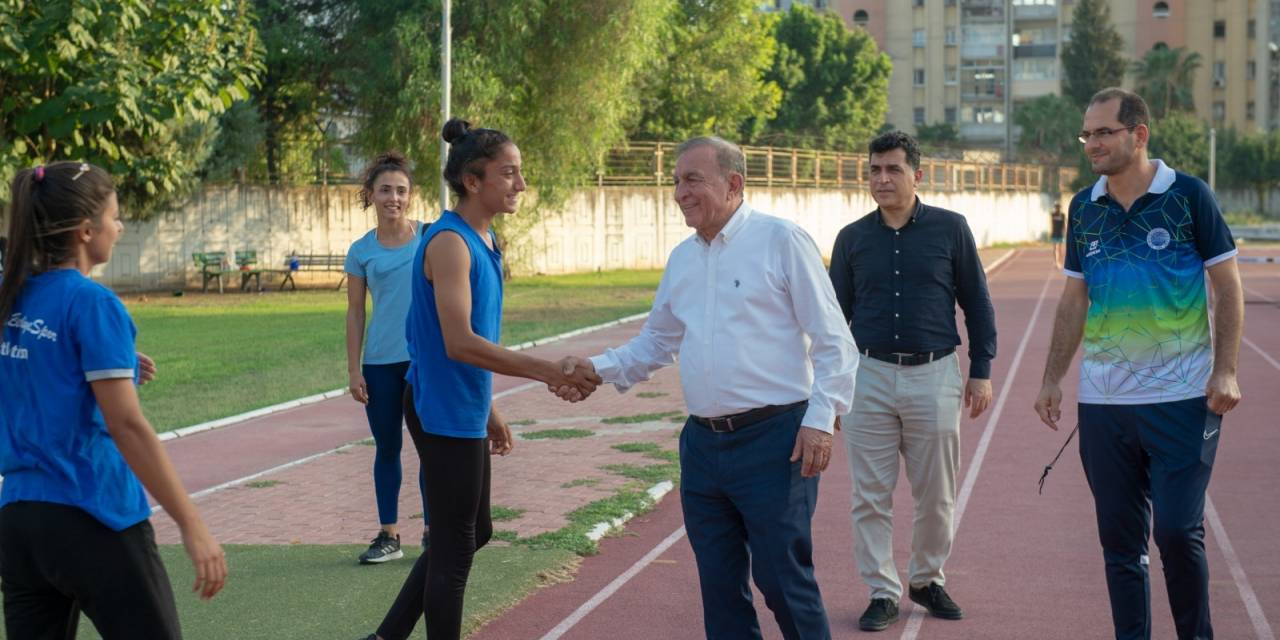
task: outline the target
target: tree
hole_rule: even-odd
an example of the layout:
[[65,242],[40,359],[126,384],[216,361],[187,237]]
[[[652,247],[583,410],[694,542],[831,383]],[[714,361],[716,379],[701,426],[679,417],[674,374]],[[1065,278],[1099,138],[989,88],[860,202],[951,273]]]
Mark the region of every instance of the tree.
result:
[[955,124],[939,122],[934,124],[917,126],[915,138],[925,147],[926,152],[936,149],[945,149],[959,143],[959,130]]
[[1123,41],[1111,22],[1109,6],[1105,0],[1080,0],[1073,12],[1071,39],[1062,49],[1061,60],[1063,69],[1062,94],[1067,97],[1080,109],[1084,109],[1093,95],[1100,89],[1121,85],[1127,65],[1123,56]]
[[797,3],[777,23],[776,36],[778,47],[772,69],[765,77],[782,88],[783,97],[776,116],[768,122],[760,141],[777,144],[851,150],[860,148],[877,130],[886,119],[888,83],[892,68],[889,57],[878,49],[873,39],[862,29],[849,30],[839,17],[828,13],[818,14],[808,7]]
[[670,3],[652,60],[641,73],[634,89],[641,98],[641,116],[633,128],[632,139],[680,140],[699,135],[715,134],[730,138],[754,138],[774,115],[781,98],[781,91],[777,84],[763,77],[772,64],[775,53],[774,15],[757,11],[758,2],[751,0],[676,0]]
[[0,0],[0,133],[0,177],[3,190],[20,167],[66,159],[91,161],[115,175],[124,210],[141,218],[185,195],[194,183],[193,176],[207,154],[217,127],[211,118],[248,96],[260,69],[260,49],[247,0],[104,0],[96,2]]
[[[1021,130],[1018,140],[1018,152],[1023,159],[1052,167],[1079,165],[1083,155],[1077,137],[1081,126],[1082,116],[1080,110],[1064,97],[1050,94],[1037,97],[1019,106],[1014,112],[1014,122]],[[1048,186],[1050,191],[1055,192],[1065,185],[1056,185],[1057,171],[1050,171],[1051,182]]]
[[1136,92],[1143,96],[1147,102],[1152,117],[1159,119],[1174,111],[1194,112],[1193,82],[1195,73],[1201,64],[1201,55],[1196,52],[1188,52],[1182,47],[1171,49],[1153,49],[1147,52],[1142,59],[1133,63],[1132,71],[1136,77]]
[[1153,123],[1149,146],[1149,157],[1162,159],[1171,168],[1206,179],[1208,174],[1207,170],[1209,150],[1207,130],[1206,124],[1193,114],[1177,112]]
[[[663,4],[646,0],[593,1],[589,0],[529,0],[513,3],[497,0],[476,0],[453,5],[452,112],[479,126],[495,127],[509,133],[520,147],[529,184],[536,193],[536,203],[555,203],[589,176],[607,150],[625,139],[625,123],[634,122],[640,108],[633,86],[639,70],[649,62],[665,14]],[[439,0],[363,1],[353,16],[345,50],[353,102],[364,121],[355,139],[367,153],[389,148],[402,149],[415,161],[418,176],[439,175],[440,116]]]

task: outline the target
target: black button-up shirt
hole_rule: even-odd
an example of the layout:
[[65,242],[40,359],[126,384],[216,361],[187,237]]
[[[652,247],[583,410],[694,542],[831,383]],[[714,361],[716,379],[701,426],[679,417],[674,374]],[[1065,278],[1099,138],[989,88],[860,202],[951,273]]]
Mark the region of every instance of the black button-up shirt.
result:
[[888,353],[913,353],[937,351],[961,344],[955,321],[955,304],[963,308],[969,341],[970,379],[990,379],[990,365],[996,353],[996,332],[993,309],[976,244],[965,218],[958,213],[922,204],[917,197],[915,211],[907,224],[896,230],[885,224],[879,209],[846,226],[838,235],[833,249],[830,276],[842,310],[859,348]]

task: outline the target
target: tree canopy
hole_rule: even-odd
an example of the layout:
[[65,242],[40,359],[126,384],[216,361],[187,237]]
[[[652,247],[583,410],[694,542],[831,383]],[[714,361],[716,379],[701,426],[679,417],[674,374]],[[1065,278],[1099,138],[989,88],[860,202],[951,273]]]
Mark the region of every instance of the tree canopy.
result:
[[1162,48],[1149,50],[1142,59],[1134,62],[1132,68],[1136,81],[1135,91],[1144,97],[1153,118],[1162,118],[1174,111],[1194,112],[1193,84],[1195,72],[1201,66],[1201,55],[1195,52],[1188,52],[1183,48],[1179,47],[1174,49]]
[[7,190],[10,179],[22,167],[59,160],[82,160],[99,164],[115,176],[125,210],[141,217],[188,192],[218,130],[211,118],[247,97],[261,70],[261,50],[248,0],[97,0],[92,2],[0,0],[0,190]]
[[1072,13],[1071,38],[1062,48],[1061,61],[1063,70],[1062,87],[1063,94],[1082,110],[1087,105],[1091,97],[1100,89],[1121,85],[1127,66],[1123,51],[1123,41],[1111,21],[1109,6],[1105,0],[1080,0]]

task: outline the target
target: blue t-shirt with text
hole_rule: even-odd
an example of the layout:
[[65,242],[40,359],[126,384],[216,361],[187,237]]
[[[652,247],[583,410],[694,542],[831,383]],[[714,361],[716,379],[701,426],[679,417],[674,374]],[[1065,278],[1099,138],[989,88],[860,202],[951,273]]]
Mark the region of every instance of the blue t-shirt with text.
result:
[[73,269],[58,269],[28,278],[5,321],[0,346],[0,474],[4,477],[0,493],[0,506],[19,501],[48,502],[78,507],[117,532],[147,519],[151,513],[144,490],[110,436],[90,385],[91,381],[136,377],[135,327],[123,305],[113,292]]

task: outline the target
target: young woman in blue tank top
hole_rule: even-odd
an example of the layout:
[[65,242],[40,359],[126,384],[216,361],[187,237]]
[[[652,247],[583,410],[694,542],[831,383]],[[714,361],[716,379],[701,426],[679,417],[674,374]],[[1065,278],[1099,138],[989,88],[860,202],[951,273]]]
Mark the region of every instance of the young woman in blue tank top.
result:
[[[412,267],[420,223],[407,217],[412,198],[412,175],[407,158],[395,151],[379,155],[363,171],[359,196],[363,207],[375,206],[377,226],[355,241],[347,252],[344,270],[349,276],[346,340],[350,392],[354,400],[363,404],[375,443],[374,484],[380,530],[359,560],[363,564],[376,564],[403,557],[398,529],[398,503],[402,477],[401,460],[404,392],[409,359],[404,329],[411,298]],[[366,293],[373,297],[373,314],[366,337]],[[424,525],[429,524],[421,471],[417,482],[423,498]],[[424,529],[423,546],[428,542]]]
[[455,210],[446,212],[423,233],[414,258],[411,307],[407,327],[410,363],[405,404],[406,421],[423,466],[431,521],[429,551],[420,556],[374,638],[385,640],[405,639],[425,612],[428,635],[432,640],[453,640],[460,636],[464,592],[474,553],[490,540],[490,454],[507,455],[514,443],[506,421],[491,403],[493,372],[538,380],[556,388],[571,386],[578,390],[573,399],[585,398],[601,380],[592,373],[563,374],[564,364],[544,360],[499,347],[503,288],[502,261],[491,226],[498,213],[515,213],[524,186],[519,148],[503,133],[489,129],[471,129],[469,123],[455,119],[446,124],[441,135],[451,146],[443,175],[457,199]]
[[111,176],[98,167],[75,162],[61,162],[18,172],[10,188],[9,245],[0,286],[0,475],[0,570],[7,637],[35,639],[73,637],[82,610],[105,640],[128,638],[175,639],[181,636],[171,585],[156,549],[145,488],[177,523],[196,574],[195,592],[208,599],[220,591],[228,575],[224,555],[189,499],[159,439],[141,411],[134,384],[154,377],[154,363],[134,351],[136,329],[116,294],[87,277],[94,266],[106,263],[124,229]]

